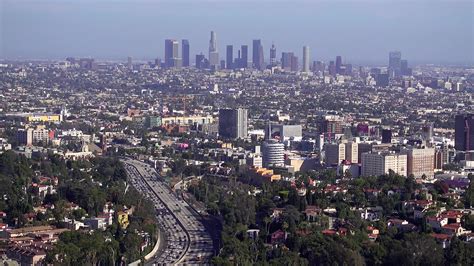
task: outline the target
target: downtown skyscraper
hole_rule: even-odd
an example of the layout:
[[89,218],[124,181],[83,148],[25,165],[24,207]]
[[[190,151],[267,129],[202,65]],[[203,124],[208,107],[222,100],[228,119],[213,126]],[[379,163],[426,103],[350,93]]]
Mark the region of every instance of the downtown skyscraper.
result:
[[336,74],[343,74],[342,71],[342,57],[340,56],[336,56],[336,61],[335,65],[336,71],[335,70]]
[[270,65],[275,66],[277,62],[276,61],[276,55],[277,53],[276,48],[274,44],[273,43],[270,49]]
[[295,53],[291,52],[282,52],[282,59],[281,57],[282,68],[286,71],[290,71],[294,72],[298,71],[298,57],[293,54]]
[[217,45],[216,33],[213,31],[211,31],[211,37],[209,43],[209,64],[211,68],[218,68],[220,62],[219,61],[219,56],[218,52]]
[[309,48],[308,46],[304,46],[303,49],[303,72],[310,72],[310,53]]
[[189,67],[190,65],[190,49],[189,42],[187,39],[183,39],[185,40],[182,40],[182,66],[185,67]]
[[388,68],[390,77],[397,77],[401,75],[401,57],[402,59],[401,52],[399,51],[393,51],[389,53],[389,64]]
[[256,39],[258,40],[253,40],[253,58],[252,56],[253,63],[252,61],[254,69],[262,70],[265,68],[264,64],[264,60],[263,47],[260,39]]
[[167,39],[166,41],[165,39],[165,66],[169,68],[172,67],[180,67],[181,63],[181,59],[180,59],[178,54],[179,48],[179,42],[176,40],[171,39]]
[[233,46],[231,45],[227,45],[226,48],[226,69],[232,69],[234,68],[233,55]]
[[235,63],[235,67],[244,68],[248,68],[248,45],[242,45],[238,55],[238,57]]

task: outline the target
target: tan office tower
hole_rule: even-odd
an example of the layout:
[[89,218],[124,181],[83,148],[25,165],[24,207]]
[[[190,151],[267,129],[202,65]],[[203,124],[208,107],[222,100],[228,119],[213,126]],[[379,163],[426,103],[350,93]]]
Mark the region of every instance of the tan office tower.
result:
[[418,149],[414,148],[408,150],[407,155],[407,167],[408,169],[407,174],[410,175],[412,174],[415,178],[422,178],[423,174],[428,179],[432,179],[434,176],[434,164],[435,148],[430,148]]
[[370,152],[368,153],[363,153],[361,158],[362,164],[362,176],[378,176],[389,173],[389,169],[400,175],[407,176],[407,155],[391,152]]
[[324,146],[325,156],[325,160],[327,165],[335,165],[341,163],[345,158],[345,144],[341,143],[342,144],[325,144]]
[[345,144],[345,160],[350,162],[353,163],[358,163],[358,144],[355,142],[349,142]]

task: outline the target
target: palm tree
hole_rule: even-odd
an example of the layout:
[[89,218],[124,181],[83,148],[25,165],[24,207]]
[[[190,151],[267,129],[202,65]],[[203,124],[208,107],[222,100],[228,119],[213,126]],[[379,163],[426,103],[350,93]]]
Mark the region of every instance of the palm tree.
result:
[[269,232],[269,225],[270,225],[272,221],[270,217],[266,216],[265,216],[263,220],[265,224],[266,233],[268,236]]

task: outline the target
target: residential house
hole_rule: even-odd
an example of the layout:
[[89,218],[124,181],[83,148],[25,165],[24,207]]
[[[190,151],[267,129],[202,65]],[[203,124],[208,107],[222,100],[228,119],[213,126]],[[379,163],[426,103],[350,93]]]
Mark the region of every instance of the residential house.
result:
[[271,234],[271,238],[270,242],[272,245],[276,245],[284,243],[284,242],[287,238],[287,233],[280,229]]

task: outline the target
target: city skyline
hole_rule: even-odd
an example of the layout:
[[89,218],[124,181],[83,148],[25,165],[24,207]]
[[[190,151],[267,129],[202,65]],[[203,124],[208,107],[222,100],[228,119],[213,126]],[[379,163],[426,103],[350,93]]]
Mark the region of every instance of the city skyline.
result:
[[[339,55],[352,63],[382,64],[387,61],[386,53],[400,50],[411,63],[455,63],[474,64],[472,13],[473,3],[469,1],[457,1],[450,3],[435,0],[428,8],[423,1],[408,2],[378,1],[318,1],[314,3],[299,1],[290,6],[282,0],[277,2],[229,1],[220,2],[206,1],[196,3],[185,0],[174,3],[167,1],[139,1],[142,5],[136,6],[118,0],[112,8],[104,2],[83,1],[78,3],[67,1],[59,3],[53,0],[41,1],[44,5],[29,1],[8,1],[3,2],[3,27],[0,58],[9,59],[63,59],[68,56],[86,57],[120,60],[130,56],[137,60],[150,60],[158,57],[163,58],[163,39],[189,39],[191,59],[195,55],[208,50],[209,31],[215,31],[219,37],[217,50],[225,51],[226,45],[252,45],[253,40],[258,39],[262,41],[264,59],[268,63],[270,46],[274,43],[278,51],[292,51],[301,59],[300,49],[305,45],[311,48],[310,61],[317,60],[328,61]],[[285,12],[296,15],[282,24],[279,16]],[[160,10],[169,9],[182,9],[171,17]],[[138,17],[130,12],[130,6],[143,15]],[[440,24],[438,17],[450,17]],[[269,7],[273,10],[271,16],[266,11]],[[215,8],[213,13],[208,11],[211,6]],[[247,21],[241,21],[239,17],[245,17]],[[221,52],[220,59],[225,59]],[[167,21],[176,22],[170,25]]]
[[0,213],[0,264],[10,265],[474,265],[474,9],[473,0],[0,0]]

